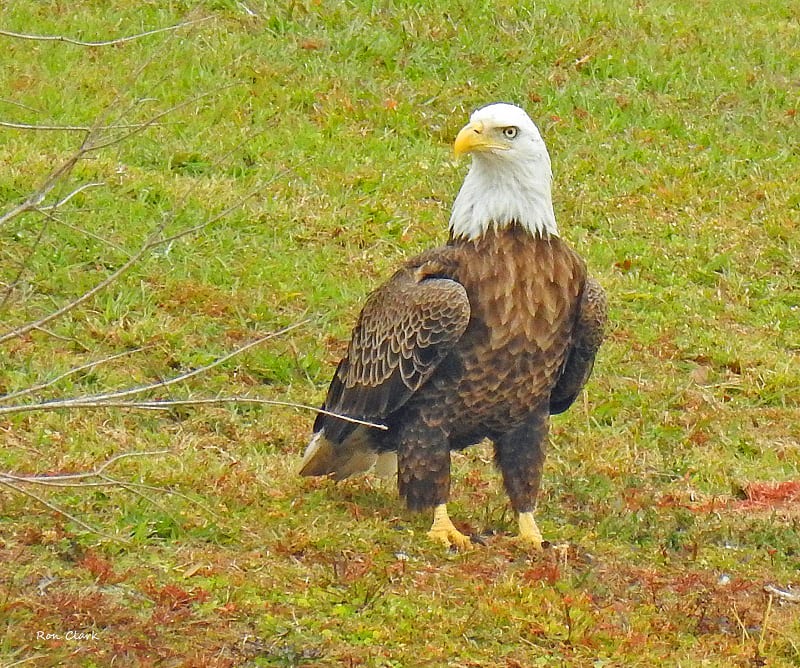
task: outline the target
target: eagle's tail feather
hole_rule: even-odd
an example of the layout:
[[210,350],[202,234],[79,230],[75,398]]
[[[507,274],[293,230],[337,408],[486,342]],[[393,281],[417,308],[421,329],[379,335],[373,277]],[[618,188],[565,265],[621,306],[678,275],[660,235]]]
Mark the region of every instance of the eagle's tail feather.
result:
[[324,429],[319,431],[314,434],[306,449],[299,473],[304,476],[318,476],[329,475],[336,480],[342,480],[356,474],[366,472],[374,466],[378,458],[378,454],[372,446],[364,428],[356,428],[341,444],[334,443],[325,436]]

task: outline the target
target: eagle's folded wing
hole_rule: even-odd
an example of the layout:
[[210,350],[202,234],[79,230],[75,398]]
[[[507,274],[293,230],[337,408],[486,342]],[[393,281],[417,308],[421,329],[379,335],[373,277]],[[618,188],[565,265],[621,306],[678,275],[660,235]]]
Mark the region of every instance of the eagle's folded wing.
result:
[[564,412],[571,406],[591,374],[596,354],[603,340],[607,318],[607,302],[605,292],[595,280],[587,278],[572,336],[572,343],[558,381],[551,393],[550,402],[550,414],[558,414]]
[[[378,422],[402,406],[429,377],[463,334],[470,319],[470,305],[465,289],[461,284],[438,273],[438,262],[428,261],[419,266],[402,269],[368,298],[353,332],[347,355],[340,363],[324,403],[326,411]],[[315,433],[325,426],[327,438],[335,442],[342,440],[345,433],[353,428],[352,424],[320,413],[314,428]]]

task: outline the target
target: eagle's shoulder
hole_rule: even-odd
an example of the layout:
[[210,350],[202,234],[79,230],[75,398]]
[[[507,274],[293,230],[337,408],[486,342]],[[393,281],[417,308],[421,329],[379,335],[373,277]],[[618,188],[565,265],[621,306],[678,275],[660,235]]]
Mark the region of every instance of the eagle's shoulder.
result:
[[470,306],[465,287],[454,277],[457,260],[450,248],[444,247],[426,252],[411,259],[386,282],[368,297],[354,329],[348,351],[349,369],[344,383],[348,386],[361,385],[378,386],[398,370],[405,385],[411,390],[416,390],[438,363],[448,347],[458,340],[466,328],[470,314]]
[[[427,251],[408,260],[391,278],[369,295],[353,330],[346,356],[339,364],[325,403],[326,409],[336,413],[379,421],[402,406],[425,383],[462,336],[469,323],[471,308],[465,287],[455,278],[458,262],[457,253],[448,246]],[[346,430],[344,421],[329,417],[320,419],[332,423],[326,430],[329,434],[337,425]]]

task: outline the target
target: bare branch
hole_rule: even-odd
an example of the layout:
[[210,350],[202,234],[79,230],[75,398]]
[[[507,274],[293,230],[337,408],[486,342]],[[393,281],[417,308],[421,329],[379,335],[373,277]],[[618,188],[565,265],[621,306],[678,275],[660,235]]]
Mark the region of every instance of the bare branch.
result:
[[58,340],[71,343],[81,348],[84,352],[89,353],[96,352],[91,348],[89,347],[79,339],[75,337],[62,335],[48,328],[42,327],[37,327],[36,331]]
[[[198,101],[227,89],[242,85],[237,82],[227,84],[223,85],[211,91],[204,92],[177,104],[172,107],[157,114],[141,124],[135,124],[130,126],[130,131],[106,141],[94,144],[87,140],[82,148],[82,154],[97,151],[115,145],[124,141],[143,132],[149,128],[158,125],[157,121],[162,118]],[[124,126],[119,126],[111,125],[110,129]]]
[[33,476],[19,475],[6,472],[0,474],[0,481],[36,484],[46,487],[71,488],[113,487],[117,484],[110,482],[63,482],[56,480],[50,480],[48,476]]
[[[193,377],[207,372],[236,356],[266,341],[306,324],[309,320],[303,320],[259,338],[240,347],[206,365],[172,378],[154,383],[108,393],[75,398],[48,401],[32,404],[0,407],[0,415],[8,414],[65,409],[79,409],[122,408],[152,410],[167,410],[179,406],[204,405],[230,403],[254,404],[282,406],[321,413],[353,423],[384,430],[389,429],[385,425],[328,411],[322,408],[293,402],[240,396],[175,400],[123,401],[124,398],[165,388]],[[51,385],[66,376],[86,368],[110,361],[127,353],[122,354],[94,362],[67,372],[43,385],[25,389],[5,397],[0,397],[0,402],[4,402],[11,398],[29,394],[37,389]],[[98,470],[87,475],[98,475],[102,470]]]
[[38,208],[37,210],[42,212],[47,211],[52,211],[67,203],[68,201],[81,192],[94,187],[101,187],[107,185],[103,182],[93,182],[84,184],[74,190],[66,196],[54,204]]
[[21,203],[4,214],[0,218],[0,226],[6,223],[20,215],[35,208],[43,201],[56,185],[60,182],[61,178],[69,174],[80,159],[84,156],[85,150],[81,148],[63,163],[52,171],[45,179],[44,183],[25,200]]
[[94,239],[103,244],[119,252],[123,255],[129,257],[131,254],[129,250],[108,239],[83,228],[71,224],[55,216],[52,212],[48,211],[49,207],[34,209],[57,224],[87,237]]
[[18,107],[41,115],[44,113],[40,110],[29,105],[24,104],[20,102],[6,98],[0,98],[0,103],[6,104]]
[[[109,117],[116,107],[118,103],[122,98],[124,88],[120,88],[112,100],[95,119],[93,126],[93,130],[99,130],[104,124],[104,120]],[[150,57],[144,60],[131,74],[128,79],[129,86],[135,83],[146,69],[159,58],[161,49],[155,49]],[[134,106],[145,100],[137,100],[116,117],[118,119],[123,118],[126,113]],[[170,37],[175,35],[174,31]],[[111,123],[110,126],[116,123]]]
[[104,471],[117,462],[123,459],[137,457],[145,457],[165,454],[169,454],[170,450],[160,450],[156,451],[143,451],[122,453],[114,456],[107,460],[100,466],[90,473],[90,475],[97,476],[101,475]]
[[255,196],[278,179],[286,175],[291,170],[285,169],[275,174],[267,183],[258,184],[259,186],[211,218],[195,226],[188,228],[170,236],[162,238],[159,242],[160,245],[168,244],[181,238],[195,233],[215,223],[240,207],[247,201]]
[[82,520],[40,496],[30,491],[12,483],[0,476],[0,485],[4,486],[19,494],[26,496],[35,500],[46,507],[74,522],[88,531],[112,541],[119,542],[130,545],[130,541],[114,535],[108,534],[88,524]]
[[28,663],[32,661],[36,661],[41,658],[46,658],[49,656],[45,654],[41,654],[37,655],[29,656],[27,657],[9,664],[7,664],[7,668],[15,668],[24,664]]
[[19,263],[16,277],[6,286],[5,293],[0,301],[0,309],[5,308],[15,288],[21,281],[29,262],[42,240],[47,227],[47,222],[45,222],[40,229],[34,242],[28,250],[25,258]]
[[170,495],[182,498],[200,508],[208,514],[216,518],[220,518],[220,515],[204,504],[177,490],[149,485],[142,483],[126,481],[124,482],[103,474],[97,476],[105,481],[127,488],[138,488],[161,492]]
[[[43,207],[34,207],[30,209],[43,215],[49,220],[83,235],[94,239],[120,252],[125,256],[130,257],[130,252],[113,242],[87,230],[76,227],[55,216],[52,212],[67,202],[78,193],[91,187],[106,185],[102,183],[89,183],[76,189],[57,203]],[[47,226],[43,225],[38,234],[34,244],[29,248],[26,256],[19,264],[19,270],[14,280],[5,286],[5,293],[0,301],[0,309],[5,308],[15,289],[22,279],[29,262],[41,241]]]
[[[114,464],[125,458],[170,454],[169,450],[121,453],[108,459],[93,470],[81,473],[48,475],[39,474],[23,475],[6,472],[0,473],[0,483],[20,493],[33,498],[48,507],[76,522],[85,528],[102,536],[116,540],[120,539],[100,532],[84,522],[37,495],[22,488],[20,484],[32,484],[48,487],[87,489],[101,487],[111,487],[124,489],[162,510],[166,515],[171,513],[160,503],[140,490],[147,490],[180,497],[218,519],[220,516],[204,504],[176,490],[139,483],[119,480],[108,475],[104,472]],[[99,478],[100,482],[88,480],[92,478]]]
[[121,407],[139,407],[149,409],[166,409],[172,406],[187,406],[229,403],[271,405],[307,410],[337,418],[347,422],[384,430],[389,430],[386,425],[356,418],[334,412],[318,407],[292,402],[243,396],[230,396],[227,397],[178,400],[159,400],[117,404]]
[[[165,116],[236,84],[231,84],[195,96],[149,117],[151,109],[140,109],[145,98],[131,99],[118,92],[88,126],[31,124],[0,121],[0,126],[19,130],[75,132],[86,135],[78,138],[71,154],[52,167],[35,191],[28,194],[23,202],[11,205],[11,209],[0,213],[0,227],[21,215],[34,212],[43,216],[40,238],[50,221],[69,226],[54,215],[83,191],[106,184],[98,183],[76,184],[73,174],[77,163],[91,158],[91,154],[128,140],[159,124]],[[149,410],[167,410],[166,402],[156,400],[137,402],[132,399],[148,392],[160,397],[159,391],[208,371],[256,345],[303,325],[304,321],[274,332],[242,346],[204,366],[155,383],[71,399],[59,399],[21,406],[7,405],[24,396],[30,401],[38,401],[37,393],[53,386],[66,378],[139,351],[128,351],[82,364],[51,379],[0,397],[0,413],[102,406],[140,407]],[[174,233],[174,224],[192,191],[188,190],[178,199],[173,209],[154,222],[132,251],[113,246],[125,254],[118,269],[109,269],[91,288],[68,303],[53,299],[53,311],[36,320],[0,333],[0,345],[35,330],[44,330],[46,325],[83,304],[111,285],[155,249],[206,228],[229,214],[283,175],[285,170],[220,212],[206,217],[200,224]],[[127,457],[165,454],[169,451],[125,453],[112,457],[91,471],[53,475],[22,475],[0,472],[0,486],[32,499],[90,532],[111,540],[128,543],[125,539],[104,533],[31,490],[32,484],[50,488],[84,488],[117,487],[161,508],[154,494],[148,495],[147,490],[179,495],[194,503],[200,504],[184,494],[169,489],[124,481],[107,474],[109,467]],[[56,41],[91,47],[115,45],[209,20],[205,18],[107,41],[88,42],[63,36],[30,35],[0,30],[0,35],[23,40]],[[136,82],[145,68],[157,58],[155,52],[147,61],[138,65],[129,77],[129,82]],[[253,402],[317,409],[279,401],[253,400]],[[30,270],[29,259],[21,263],[21,274]],[[144,123],[127,123],[137,117],[146,118]],[[110,242],[85,231],[89,235],[112,246]]]
[[[184,406],[216,405],[228,403],[282,406],[320,413],[348,422],[382,430],[389,430],[386,425],[365,420],[330,411],[320,407],[292,402],[244,396],[228,396],[211,398],[196,398],[180,400],[158,400],[122,401],[111,399],[96,399],[90,397],[47,402],[25,405],[5,407],[0,407],[0,415],[27,412],[39,412],[63,409],[92,409],[119,408],[158,411],[167,411],[175,407]],[[146,388],[139,388],[143,391],[157,386],[153,385]]]
[[159,450],[157,451],[141,451],[121,453],[110,458],[93,470],[86,472],[71,474],[41,475],[27,475],[21,476],[9,473],[0,473],[0,476],[10,477],[15,480],[27,482],[40,483],[46,483],[69,480],[81,480],[92,477],[101,477],[105,470],[117,462],[123,459],[137,457],[142,457],[169,454],[170,450]]
[[[57,185],[70,174],[77,163],[83,159],[89,153],[118,143],[138,134],[155,125],[160,118],[206,96],[237,84],[230,84],[211,92],[201,94],[172,107],[160,113],[141,124],[132,126],[130,131],[112,139],[101,142],[92,142],[93,137],[104,130],[104,120],[116,106],[122,94],[119,92],[96,119],[94,124],[86,129],[86,136],[80,147],[67,159],[47,176],[41,186],[24,201],[7,212],[0,216],[0,227],[18,216],[38,207],[52,190]],[[140,65],[132,74],[130,78],[131,82],[136,81],[143,71],[157,56],[159,52],[155,52],[152,56]],[[115,125],[110,125],[107,129],[113,129]],[[119,127],[125,127],[124,123]]]
[[149,127],[153,125],[161,125],[163,124],[144,123],[122,124],[117,124],[99,127],[85,126],[59,125],[38,125],[6,121],[0,121],[0,127],[5,127],[11,129],[15,129],[31,131],[44,131],[79,132],[88,133],[96,131],[106,131],[120,129],[134,129],[142,127],[146,125]]
[[46,382],[31,386],[23,389],[0,397],[0,403],[8,402],[12,399],[18,399],[19,397],[28,395],[51,386],[64,379],[70,376],[96,367],[100,365],[105,364],[128,355],[139,353],[146,349],[146,347],[141,347],[135,349],[126,351],[97,360],[88,363],[71,369]]
[[798,593],[791,591],[780,589],[771,584],[764,585],[764,590],[768,593],[775,596],[781,600],[793,603],[800,603],[800,593]]
[[90,126],[48,125],[36,125],[21,123],[6,121],[0,121],[0,127],[24,130],[47,131],[81,132],[86,133],[91,132],[92,128]]
[[[125,482],[121,481],[114,481],[116,486],[123,489],[144,500],[148,503],[157,508],[171,519],[176,525],[180,524],[179,520],[163,505],[148,495]],[[169,490],[162,489],[154,487],[153,489],[169,493]],[[106,478],[105,476],[101,476],[101,478]]]
[[[0,335],[0,344],[12,339],[22,336],[62,316],[88,300],[116,281],[125,273],[151,251],[155,248],[200,230],[216,222],[238,208],[246,201],[253,197],[288,172],[284,170],[235,202],[221,212],[200,224],[171,236],[163,238],[159,236],[166,224],[176,216],[175,212],[159,224],[156,229],[146,240],[139,250],[135,253],[118,269],[97,284],[75,299],[58,309],[35,321],[6,332]],[[4,222],[5,217],[1,217],[0,224]]]
[[[0,407],[0,415],[24,412],[54,410],[66,408],[93,408],[103,406],[110,406],[112,402],[131,396],[165,388],[206,372],[222,364],[232,358],[264,342],[293,330],[307,323],[308,319],[293,324],[259,338],[240,347],[206,365],[172,378],[150,384],[113,392],[70,399],[55,400],[34,404],[16,406]],[[145,406],[150,409],[157,406]]]
[[116,45],[124,43],[155,34],[172,31],[195,24],[210,20],[211,17],[205,17],[174,25],[110,40],[91,42],[84,41],[58,35],[53,36],[47,35],[35,35],[18,33],[4,30],[0,30],[0,35],[13,38],[28,40],[40,41],[61,42],[80,46],[97,47]]
[[[151,384],[100,395],[95,395],[89,398],[95,402],[102,402],[145,393],[150,391],[167,387],[204,373],[222,364],[232,358],[264,342],[293,330],[303,325],[307,324],[308,320],[304,320],[268,334],[242,346],[204,366],[169,379]],[[77,400],[63,400],[68,406]]]
[[119,268],[103,280],[71,302],[35,321],[9,331],[4,334],[0,335],[0,344],[12,339],[22,336],[62,316],[88,300],[108,286],[115,282],[119,277],[125,273],[159,243],[155,238],[160,229],[156,233],[152,234],[137,252]]

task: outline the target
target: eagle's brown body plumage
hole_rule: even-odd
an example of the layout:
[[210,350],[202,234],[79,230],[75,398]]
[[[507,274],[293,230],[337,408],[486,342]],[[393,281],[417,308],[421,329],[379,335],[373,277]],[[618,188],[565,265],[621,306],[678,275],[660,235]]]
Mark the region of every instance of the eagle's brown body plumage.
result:
[[[522,447],[534,452],[529,463],[508,444],[497,449],[498,463],[507,481],[520,477],[531,484],[514,483],[509,491],[515,511],[530,510],[538,483],[543,444],[553,391],[562,403],[572,401],[580,388],[565,393],[558,383],[569,384],[573,377],[560,377],[571,349],[582,342],[587,320],[599,326],[602,314],[590,313],[598,304],[581,305],[587,280],[584,263],[559,237],[535,237],[516,226],[499,231],[492,231],[477,241],[456,241],[413,258],[370,297],[353,332],[347,355],[340,363],[325,402],[325,410],[387,425],[386,431],[363,427],[321,414],[313,431],[324,431],[328,440],[341,444],[352,438],[359,447],[356,454],[341,448],[340,456],[361,455],[363,445],[376,452],[399,451],[399,490],[413,509],[445,503],[449,489],[449,450],[463,448],[486,438],[505,444],[504,435],[520,429],[537,432]],[[347,465],[337,455],[303,472],[338,476]],[[388,326],[405,318],[404,327]],[[416,309],[408,310],[413,299]]]
[[543,230],[537,234],[513,221],[505,225],[492,225],[476,238],[451,236],[449,244],[414,257],[369,296],[356,325],[345,358],[340,361],[323,406],[327,411],[385,425],[385,431],[319,414],[301,472],[305,475],[330,475],[338,480],[371,467],[380,453],[397,452],[398,488],[410,508],[440,507],[448,501],[450,480],[450,450],[463,448],[487,438],[495,445],[495,458],[514,509],[519,513],[531,513],[539,487],[550,414],[563,412],[572,403],[589,377],[605,324],[605,296],[597,284],[586,276],[585,262],[556,235]]
[[[498,232],[492,231],[478,241],[458,241],[443,249],[432,251],[410,262],[410,267],[420,264],[463,285],[471,308],[469,323],[463,335],[422,389],[411,398],[401,421],[422,422],[437,438],[415,443],[398,442],[399,486],[410,507],[419,508],[446,502],[449,489],[449,449],[460,449],[488,437],[495,443],[497,458],[515,511],[532,510],[541,470],[541,453],[546,432],[550,395],[564,364],[585,279],[584,263],[558,238],[533,237],[516,226]],[[505,437],[521,429],[535,431],[519,450]]]

